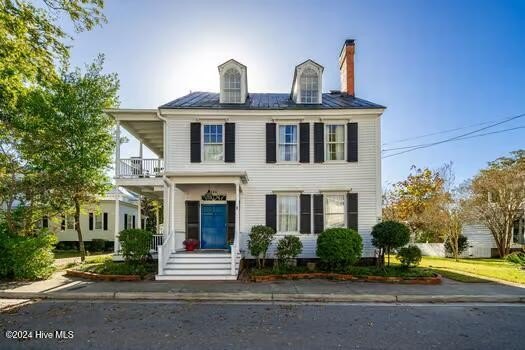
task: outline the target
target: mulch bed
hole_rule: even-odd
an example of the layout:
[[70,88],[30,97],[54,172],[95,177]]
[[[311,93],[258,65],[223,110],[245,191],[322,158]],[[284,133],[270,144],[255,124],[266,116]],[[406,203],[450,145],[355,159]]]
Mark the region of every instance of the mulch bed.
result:
[[89,272],[74,270],[66,270],[66,276],[73,277],[77,277],[84,278],[96,281],[140,281],[142,276],[138,275],[110,275],[100,274]]
[[441,275],[437,274],[431,277],[398,277],[376,276],[356,276],[347,274],[316,272],[310,273],[275,274],[268,275],[251,276],[251,280],[254,282],[264,282],[282,280],[314,279],[327,279],[341,281],[356,281],[365,282],[388,283],[411,284],[434,285],[443,283]]

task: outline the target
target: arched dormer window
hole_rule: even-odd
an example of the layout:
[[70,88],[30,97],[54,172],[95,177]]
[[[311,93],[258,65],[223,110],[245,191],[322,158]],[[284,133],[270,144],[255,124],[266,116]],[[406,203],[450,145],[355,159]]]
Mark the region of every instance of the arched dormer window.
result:
[[319,78],[317,72],[310,68],[306,68],[301,74],[300,79],[300,97],[301,103],[319,103],[319,83],[318,85]]
[[241,75],[238,70],[234,68],[229,68],[224,74],[224,103],[241,103]]

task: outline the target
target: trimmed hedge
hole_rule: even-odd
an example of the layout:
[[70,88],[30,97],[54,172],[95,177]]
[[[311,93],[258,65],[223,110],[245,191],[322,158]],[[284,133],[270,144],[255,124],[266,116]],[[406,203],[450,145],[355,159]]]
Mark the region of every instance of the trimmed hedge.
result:
[[302,251],[303,245],[298,236],[287,235],[278,241],[278,242],[276,255],[280,265],[287,265],[291,259],[296,258]]
[[4,279],[25,280],[34,280],[45,279],[51,276],[54,271],[54,257],[53,250],[57,241],[56,236],[52,233],[45,229],[33,236],[20,236],[8,233],[4,230],[0,230],[0,278]]
[[406,268],[418,266],[421,261],[422,257],[422,253],[419,247],[414,245],[410,245],[407,247],[400,248],[396,257],[400,262],[402,266]]
[[349,267],[358,261],[362,253],[362,237],[354,230],[346,228],[330,228],[321,233],[317,239],[317,248],[316,253],[324,267],[331,271],[340,271]]

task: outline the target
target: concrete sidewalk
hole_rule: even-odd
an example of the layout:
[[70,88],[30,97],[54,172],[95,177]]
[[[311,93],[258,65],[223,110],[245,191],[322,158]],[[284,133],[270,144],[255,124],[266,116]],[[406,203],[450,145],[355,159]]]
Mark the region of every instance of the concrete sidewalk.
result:
[[409,285],[343,281],[311,280],[284,281],[255,283],[236,281],[151,281],[129,282],[96,282],[66,277],[62,272],[58,272],[49,280],[30,283],[8,283],[0,284],[0,298],[25,299],[52,299],[127,300],[164,300],[197,301],[215,300],[236,301],[300,301],[339,302],[525,302],[525,288],[494,283],[465,283],[444,279],[442,285]]

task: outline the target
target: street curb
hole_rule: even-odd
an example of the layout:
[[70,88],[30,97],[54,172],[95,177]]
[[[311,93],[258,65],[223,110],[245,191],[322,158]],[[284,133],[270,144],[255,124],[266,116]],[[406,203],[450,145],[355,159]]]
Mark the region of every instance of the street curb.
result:
[[253,293],[249,292],[233,293],[182,293],[160,292],[99,292],[95,293],[85,292],[55,292],[51,293],[33,292],[12,292],[0,291],[0,298],[7,299],[36,299],[59,300],[159,300],[186,301],[244,301],[267,302],[343,302],[368,303],[372,302],[383,303],[500,303],[525,303],[525,295],[383,295],[361,294],[303,294],[281,293]]

